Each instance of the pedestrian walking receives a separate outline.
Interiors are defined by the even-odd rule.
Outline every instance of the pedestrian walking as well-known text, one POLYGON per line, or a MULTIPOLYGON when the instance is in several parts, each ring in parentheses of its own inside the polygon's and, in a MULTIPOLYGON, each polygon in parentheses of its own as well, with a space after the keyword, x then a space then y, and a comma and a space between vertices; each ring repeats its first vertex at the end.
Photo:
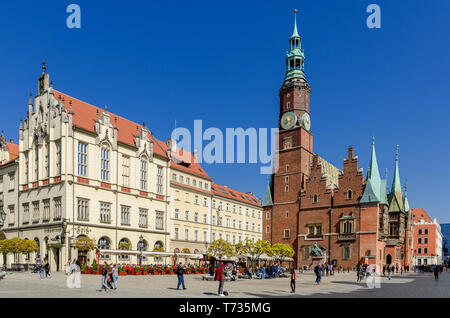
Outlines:
POLYGON ((297 275, 295 269, 295 267, 292 267, 291 272, 291 282, 290 280, 291 293, 295 293, 295 287, 296 289, 295 282, 296 284, 297 275))
POLYGON ((102 268, 101 274, 102 280, 102 291, 103 289, 106 293, 108 288, 107 283, 107 278, 108 274, 107 267, 107 262, 104 262, 104 264, 102 268))
POLYGON ((391 266, 388 266, 387 271, 388 269, 388 280, 391 280, 391 276, 392 270, 391 266))
POLYGON ((44 268, 45 270, 45 277, 48 278, 46 277, 50 276, 50 266, 48 260, 45 264, 44 268))
POLYGON ((221 263, 220 264, 216 271, 215 278, 216 281, 219 281, 218 295, 221 296, 225 296, 223 293, 223 285, 224 287, 223 274, 224 265, 225 264, 221 263))
POLYGON ((41 264, 39 264, 39 271, 40 279, 44 279, 45 278, 44 273, 44 266, 41 264))
POLYGON ((322 274, 322 267, 320 265, 316 265, 314 269, 314 271, 316 275, 316 281, 315 281, 317 285, 319 285, 321 280, 322 274))
POLYGON ((117 285, 118 275, 119 277, 118 272, 118 268, 117 264, 114 264, 111 270, 111 271, 113 286, 114 289, 117 289, 117 285))
POLYGON ((185 270, 183 265, 180 261, 178 268, 177 266, 177 276, 178 280, 177 289, 178 291, 181 284, 182 285, 184 290, 186 289, 184 281, 184 274, 185 270))
POLYGON ((435 280, 439 280, 439 266, 437 265, 435 265, 433 270, 434 274, 435 280))
POLYGON ((384 264, 383 266, 382 273, 383 273, 383 277, 385 277, 385 272, 386 268, 384 264))

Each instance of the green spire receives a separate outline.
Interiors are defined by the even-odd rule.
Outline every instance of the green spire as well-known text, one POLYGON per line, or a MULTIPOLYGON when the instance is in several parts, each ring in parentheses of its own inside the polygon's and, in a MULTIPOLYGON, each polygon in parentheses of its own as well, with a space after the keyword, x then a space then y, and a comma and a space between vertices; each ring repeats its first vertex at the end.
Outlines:
POLYGON ((372 141, 372 148, 370 162, 367 175, 366 187, 365 187, 363 195, 360 201, 361 203, 376 202, 384 203, 385 201, 384 199, 385 195, 383 190, 384 184, 381 179, 378 167, 375 149, 375 139, 373 136, 372 141))
POLYGON ((303 49, 301 47, 301 38, 298 33, 297 28, 297 18, 296 20, 298 10, 296 8, 294 11, 294 29, 292 35, 289 39, 290 47, 289 51, 287 52, 286 61, 286 69, 287 67, 285 79, 286 80, 293 78, 300 78, 305 79, 304 68, 304 62, 305 58, 303 49))
POLYGON ((410 208, 409 203, 407 197, 407 182, 405 182, 404 191, 404 211, 406 212, 410 211, 410 208))
POLYGON ((395 159, 395 166, 394 177, 391 189, 392 194, 393 193, 402 192, 400 180, 398 162, 398 153, 399 147, 398 144, 396 148, 395 159))
POLYGON ((298 10, 296 8, 294 11, 294 29, 293 33, 291 37, 291 39, 296 38, 300 38, 300 37, 297 30, 297 18, 296 20, 298 10))
POLYGON ((272 194, 271 185, 271 181, 269 178, 267 185, 265 196, 264 200, 262 204, 263 207, 268 206, 273 206, 272 194))

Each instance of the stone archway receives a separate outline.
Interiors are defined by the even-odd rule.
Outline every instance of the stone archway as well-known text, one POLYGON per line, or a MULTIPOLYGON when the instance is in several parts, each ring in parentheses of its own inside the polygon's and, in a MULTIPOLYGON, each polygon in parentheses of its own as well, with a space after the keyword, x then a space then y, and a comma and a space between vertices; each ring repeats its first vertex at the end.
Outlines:
POLYGON ((387 265, 391 265, 392 263, 392 258, 391 254, 387 254, 386 257, 386 263, 387 265))

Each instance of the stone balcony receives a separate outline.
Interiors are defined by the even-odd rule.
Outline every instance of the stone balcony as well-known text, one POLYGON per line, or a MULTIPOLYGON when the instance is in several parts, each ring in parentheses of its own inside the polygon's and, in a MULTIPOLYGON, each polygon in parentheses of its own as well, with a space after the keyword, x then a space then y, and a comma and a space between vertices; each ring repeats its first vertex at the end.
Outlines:
POLYGON ((352 232, 354 233, 339 233, 338 236, 338 241, 351 241, 356 240, 356 233, 352 232))

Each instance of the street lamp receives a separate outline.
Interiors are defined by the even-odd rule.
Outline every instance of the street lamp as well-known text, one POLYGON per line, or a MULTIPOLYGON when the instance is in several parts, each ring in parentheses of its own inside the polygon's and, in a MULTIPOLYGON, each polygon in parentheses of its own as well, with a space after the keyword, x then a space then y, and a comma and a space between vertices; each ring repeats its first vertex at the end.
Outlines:
POLYGON ((140 235, 138 245, 138 250, 140 253, 139 263, 139 267, 141 267, 142 257, 142 252, 144 248, 144 239, 142 235, 140 235))

